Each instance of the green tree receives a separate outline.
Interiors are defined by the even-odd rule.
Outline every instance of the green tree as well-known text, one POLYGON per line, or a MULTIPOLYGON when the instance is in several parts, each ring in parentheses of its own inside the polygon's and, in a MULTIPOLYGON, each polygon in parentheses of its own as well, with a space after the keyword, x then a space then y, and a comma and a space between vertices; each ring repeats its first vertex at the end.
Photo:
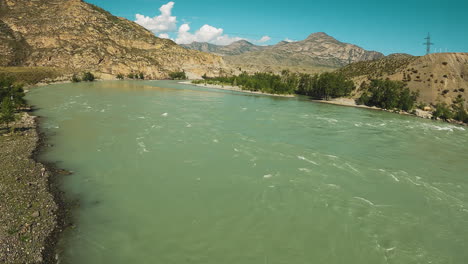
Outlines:
POLYGON ((411 110, 414 106, 419 94, 418 92, 411 92, 406 86, 405 82, 386 80, 376 79, 378 80, 372 80, 369 86, 364 87, 367 89, 361 96, 358 100, 358 104, 364 104, 370 106, 376 106, 385 109, 401 109, 407 111, 411 110))
POLYGON ((0 123, 5 124, 6 124, 8 131, 10 128, 9 124, 13 122, 17 119, 16 118, 14 110, 14 106, 13 101, 8 97, 4 97, 2 101, 1 108, 0 123))
POLYGON ((456 120, 463 122, 468 123, 468 114, 465 108, 465 101, 461 95, 459 95, 455 100, 454 98, 452 106, 453 112, 453 118, 456 120))
POLYGON ((120 73, 118 74, 117 74, 116 78, 119 80, 123 80, 124 79, 124 75, 120 73))

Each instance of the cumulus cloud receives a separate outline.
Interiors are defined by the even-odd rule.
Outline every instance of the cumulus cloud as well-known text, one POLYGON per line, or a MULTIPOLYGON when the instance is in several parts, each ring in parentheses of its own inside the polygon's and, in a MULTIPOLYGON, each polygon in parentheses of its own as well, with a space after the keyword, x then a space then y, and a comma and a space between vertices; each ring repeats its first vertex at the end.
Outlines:
POLYGON ((268 36, 264 36, 256 42, 261 43, 267 42, 272 39, 271 38, 271 37, 268 36))
POLYGON ((295 40, 292 40, 288 38, 284 39, 284 41, 289 42, 295 42, 295 40))
POLYGON ((239 37, 232 37, 226 34, 223 34, 224 30, 221 28, 217 28, 206 24, 204 25, 194 33, 191 33, 189 24, 187 23, 180 26, 178 31, 178 35, 175 41, 180 44, 189 44, 195 41, 198 42, 207 42, 220 45, 227 45, 235 41, 243 39, 239 37))
MULTIPOLYGON (((185 22, 177 29, 177 17, 171 14, 175 4, 172 0, 159 8, 160 14, 154 17, 145 16, 140 14, 136 14, 136 23, 155 33, 160 38, 172 39, 170 35, 176 36, 174 41, 180 44, 189 44, 195 41, 198 42, 206 42, 219 45, 227 45, 240 40, 247 40, 249 39, 224 34, 224 30, 221 28, 217 28, 207 24, 204 25, 194 32, 190 32, 190 28, 189 24, 185 22)), ((258 40, 249 40, 256 43, 264 43, 271 40, 270 36, 264 36, 258 40)))
POLYGON ((161 14, 153 18, 139 14, 136 14, 136 23, 142 26, 155 33, 163 33, 172 32, 176 30, 177 26, 177 20, 176 16, 172 16, 172 10, 175 3, 171 1, 166 4, 161 6, 159 10, 161 14))

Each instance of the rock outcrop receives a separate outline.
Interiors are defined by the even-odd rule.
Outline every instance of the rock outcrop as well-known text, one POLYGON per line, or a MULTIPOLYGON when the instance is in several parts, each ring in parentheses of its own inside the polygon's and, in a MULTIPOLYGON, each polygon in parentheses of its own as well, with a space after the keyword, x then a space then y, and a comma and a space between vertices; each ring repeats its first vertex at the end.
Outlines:
POLYGON ((88 70, 113 75, 120 73, 125 74, 132 72, 142 72, 149 78, 165 78, 169 72, 185 70, 191 78, 204 75, 217 75, 225 65, 223 59, 218 56, 182 48, 170 40, 157 38, 153 33, 134 23, 123 18, 116 17, 98 7, 80 0, 0 0, 0 66, 41 66, 62 68, 72 72, 77 72, 88 70))

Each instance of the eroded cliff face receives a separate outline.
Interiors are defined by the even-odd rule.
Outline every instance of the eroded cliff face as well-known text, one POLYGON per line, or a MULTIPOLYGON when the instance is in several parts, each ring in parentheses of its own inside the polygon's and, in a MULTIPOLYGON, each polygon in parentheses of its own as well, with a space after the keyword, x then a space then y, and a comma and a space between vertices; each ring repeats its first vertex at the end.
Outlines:
POLYGON ((133 22, 114 16, 100 8, 79 0, 0 0, 0 57, 0 66, 43 66, 63 68, 71 72, 77 72, 88 70, 114 75, 119 73, 142 72, 149 78, 165 78, 169 72, 185 70, 190 77, 195 78, 204 75, 217 75, 221 69, 225 67, 223 59, 219 56, 186 49, 179 46, 170 40, 157 38, 154 34, 133 22))

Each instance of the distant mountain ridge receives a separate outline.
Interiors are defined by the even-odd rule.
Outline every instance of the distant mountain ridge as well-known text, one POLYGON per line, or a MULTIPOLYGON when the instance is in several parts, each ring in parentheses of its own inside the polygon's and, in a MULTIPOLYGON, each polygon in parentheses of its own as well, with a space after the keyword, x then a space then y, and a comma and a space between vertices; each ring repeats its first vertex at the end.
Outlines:
POLYGON ((310 34, 305 40, 293 42, 282 41, 275 45, 269 46, 258 46, 246 41, 238 41, 226 46, 222 46, 205 43, 194 43, 181 46, 191 49, 222 55, 228 64, 238 67, 258 69, 266 67, 319 67, 338 68, 354 62, 373 60, 385 57, 381 52, 369 51, 355 45, 341 42, 323 32, 310 34))
POLYGON ((212 44, 205 42, 193 42, 190 44, 181 44, 181 46, 188 49, 211 53, 223 56, 239 55, 247 52, 264 50, 267 46, 258 46, 251 43, 245 40, 240 40, 224 46, 222 45, 218 45, 212 44))
POLYGON ((183 70, 192 78, 197 78, 205 74, 213 76, 219 74, 220 70, 226 66, 221 57, 211 54, 185 49, 170 40, 158 38, 151 32, 133 22, 123 18, 117 17, 98 7, 80 0, 37 0, 33 1, 15 0, 0 0, 0 66, 40 66, 55 67, 74 72, 79 72, 84 70, 102 73, 114 77, 119 73, 142 72, 148 78, 166 78, 170 72, 183 70))

